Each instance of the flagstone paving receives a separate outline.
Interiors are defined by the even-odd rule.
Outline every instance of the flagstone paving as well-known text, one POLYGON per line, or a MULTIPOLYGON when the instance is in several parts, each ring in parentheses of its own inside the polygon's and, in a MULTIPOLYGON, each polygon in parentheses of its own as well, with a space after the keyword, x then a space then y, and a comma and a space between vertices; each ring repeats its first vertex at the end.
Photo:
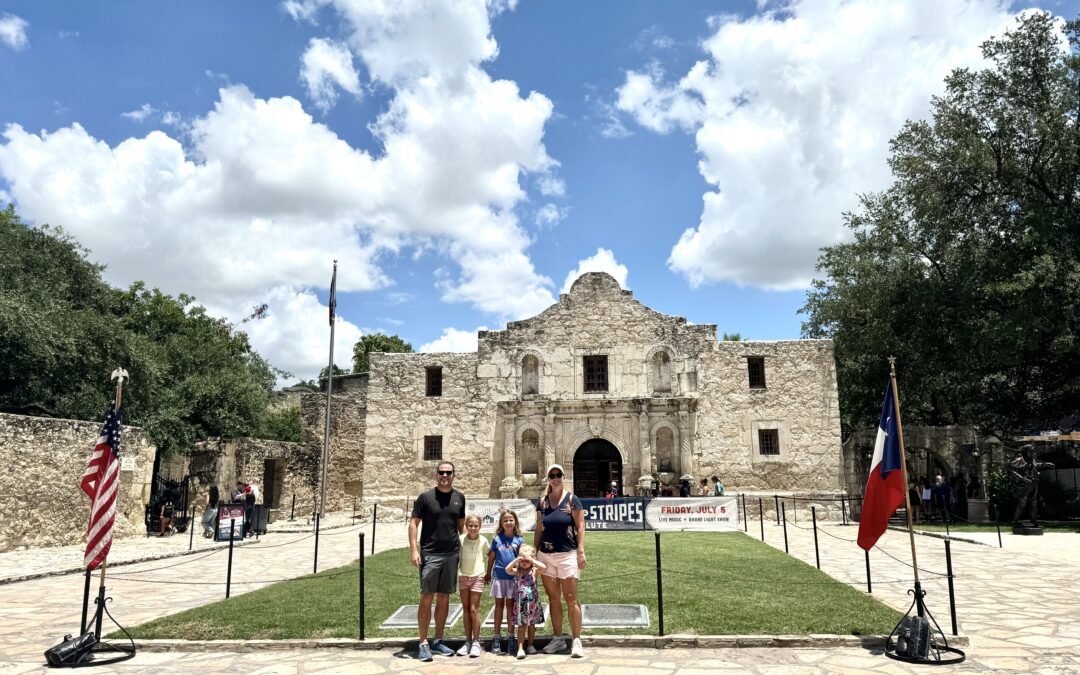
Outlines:
MULTIPOLYGON (((1004 534, 1004 549, 966 542, 952 541, 959 630, 970 638, 967 663, 947 670, 959 672, 1003 672, 1080 673, 1080 540, 1080 534, 1052 533, 1035 539, 1004 534)), ((424 665, 395 649, 364 651, 337 649, 259 652, 140 652, 133 661, 94 672, 242 672, 247 673, 346 672, 356 673, 437 672, 632 673, 713 673, 719 671, 762 673, 902 673, 926 671, 860 648, 770 649, 648 649, 624 647, 594 647, 579 661, 563 655, 536 655, 521 661, 486 654, 479 659, 445 658, 424 665)), ((226 552, 208 549, 192 555, 113 567, 107 576, 116 617, 128 626, 220 599, 224 594, 226 552)), ((71 574, 0 585, 0 673, 19 673, 40 670, 43 650, 68 632, 77 632, 83 575, 71 574)), ((311 572, 314 540, 310 533, 277 533, 234 550, 234 594, 311 572)), ((873 595, 892 606, 907 609, 911 572, 907 534, 889 531, 871 554, 873 595)), ((823 571, 859 589, 866 590, 864 553, 854 545, 856 527, 830 523, 820 526, 819 545, 823 571)), ((917 536, 917 552, 929 606, 947 633, 950 629, 943 540, 917 536)), ((370 547, 371 524, 326 531, 320 537, 320 570, 347 563, 357 558, 358 532, 366 531, 370 547)), ((187 541, 174 537, 161 540, 121 540, 114 550, 118 560, 158 546, 186 552, 187 541)), ((801 522, 787 527, 791 554, 814 565, 813 532, 801 522)), ((24 572, 52 564, 63 555, 82 556, 77 547, 66 553, 48 549, 37 553, 19 552, 18 561, 24 572)), ((404 524, 379 523, 376 551, 401 546, 407 541, 404 524)), ((783 528, 766 521, 766 543, 783 550, 783 528)), ((750 522, 749 536, 759 536, 758 523, 750 522)), ((2 554, 0 565, 17 565, 9 561, 2 554)))

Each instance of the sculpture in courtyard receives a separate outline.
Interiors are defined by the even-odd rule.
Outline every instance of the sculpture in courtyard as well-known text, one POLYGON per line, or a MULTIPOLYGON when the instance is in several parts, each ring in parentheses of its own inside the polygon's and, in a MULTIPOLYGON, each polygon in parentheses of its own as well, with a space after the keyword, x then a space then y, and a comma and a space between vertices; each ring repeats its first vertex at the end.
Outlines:
POLYGON ((1017 505, 1013 519, 1014 527, 1038 527, 1037 513, 1038 509, 1038 496, 1040 471, 1044 469, 1051 469, 1055 467, 1054 463, 1040 461, 1037 456, 1033 445, 1027 444, 1020 448, 1016 456, 1010 464, 1011 473, 1020 483, 1021 487, 1017 497, 1017 505), (1026 508, 1028 515, 1025 523, 1021 524, 1022 516, 1026 508))

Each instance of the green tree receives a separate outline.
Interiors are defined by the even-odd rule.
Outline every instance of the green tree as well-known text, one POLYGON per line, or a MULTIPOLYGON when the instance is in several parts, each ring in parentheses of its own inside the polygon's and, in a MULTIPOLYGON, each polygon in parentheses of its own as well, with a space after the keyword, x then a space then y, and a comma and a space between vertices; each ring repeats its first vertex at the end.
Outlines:
POLYGON ((728 333, 724 332, 722 336, 721 341, 731 341, 735 342, 742 341, 741 333, 728 333))
POLYGON ((410 353, 414 351, 411 344, 406 342, 396 335, 389 336, 382 333, 373 333, 362 337, 353 347, 353 372, 358 373, 368 372, 370 365, 369 355, 373 352, 390 353, 410 353))
POLYGON ((235 437, 254 433, 262 422, 276 377, 281 375, 252 349, 245 335, 223 320, 213 318, 189 296, 172 297, 138 283, 125 290, 109 287, 101 278, 102 267, 88 262, 86 250, 60 230, 27 227, 9 205, 0 220, 0 322, 0 409, 11 412, 93 420, 102 418, 114 395, 107 375, 118 365, 126 368, 132 379, 125 385, 124 406, 127 424, 143 426, 164 456, 189 449, 193 443, 209 436, 235 437))
POLYGON ((299 407, 291 406, 273 410, 268 410, 262 421, 257 437, 264 439, 295 442, 299 442, 301 435, 301 420, 299 407))
POLYGON ((877 419, 886 379, 886 357, 895 354, 905 423, 972 424, 982 431, 1008 437, 1033 429, 1056 427, 1060 420, 1080 410, 1080 211, 1080 24, 1074 21, 1061 28, 1048 13, 1030 13, 1013 30, 984 42, 983 51, 991 66, 983 70, 956 70, 947 78, 945 95, 932 99, 932 120, 907 123, 891 143, 890 164, 896 182, 884 192, 862 196, 859 210, 844 215, 855 241, 824 249, 805 307, 804 337, 835 339, 842 419, 846 428, 869 425, 877 419))

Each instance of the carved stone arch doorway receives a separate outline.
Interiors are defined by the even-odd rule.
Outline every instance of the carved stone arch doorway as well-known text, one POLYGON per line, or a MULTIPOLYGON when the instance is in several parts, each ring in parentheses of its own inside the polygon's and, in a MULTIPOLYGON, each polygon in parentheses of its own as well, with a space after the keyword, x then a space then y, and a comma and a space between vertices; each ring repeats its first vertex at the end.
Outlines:
POLYGON ((573 492, 581 498, 593 498, 602 497, 613 480, 617 483, 621 494, 623 490, 622 469, 622 457, 615 445, 602 438, 593 438, 583 443, 574 454, 573 463, 573 492))

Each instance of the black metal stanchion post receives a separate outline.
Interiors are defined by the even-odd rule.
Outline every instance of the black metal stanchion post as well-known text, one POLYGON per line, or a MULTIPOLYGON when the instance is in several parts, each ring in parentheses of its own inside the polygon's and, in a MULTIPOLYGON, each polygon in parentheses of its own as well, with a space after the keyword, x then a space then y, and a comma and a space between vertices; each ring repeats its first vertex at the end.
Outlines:
POLYGON ((844 495, 841 495, 841 503, 842 521, 843 525, 847 526, 847 516, 846 499, 844 495))
POLYGON ((745 494, 742 494, 742 506, 744 525, 744 532, 748 532, 748 525, 745 494))
POLYGON ((946 566, 951 620, 952 633, 954 636, 958 635, 958 630, 954 586, 954 577, 952 568, 951 549, 951 540, 945 539, 946 566))
POLYGON ((816 506, 812 505, 811 509, 813 522, 814 539, 815 547, 815 556, 817 569, 821 570, 818 539, 818 534, 816 516, 816 506))
POLYGON ((764 521, 763 504, 762 499, 761 497, 758 498, 759 514, 759 521, 760 527, 761 541, 765 542, 764 531, 764 527, 763 523, 764 521))
POLYGON ((291 522, 295 520, 295 511, 296 497, 295 492, 292 496, 290 512, 289 521, 291 522))
POLYGON ((869 554, 869 550, 864 550, 865 558, 867 589, 868 594, 872 594, 871 572, 869 554))
POLYGON ((943 507, 944 513, 944 518, 947 537, 951 536, 949 525, 950 517, 950 513, 947 505, 943 507))
POLYGON ((313 566, 313 574, 317 574, 319 544, 320 522, 321 520, 320 515, 316 510, 315 517, 315 544, 313 566))
POLYGON ((661 554, 661 548, 660 531, 654 532, 655 540, 656 575, 659 624, 659 635, 664 637, 664 620, 663 597, 661 554))
POLYGON ((82 614, 80 628, 80 636, 86 632, 87 624, 87 618, 91 579, 91 570, 86 569, 85 574, 84 591, 82 607, 82 614))
POLYGON ((786 513, 786 505, 783 503, 781 503, 781 511, 783 520, 783 524, 784 542, 785 553, 789 553, 788 538, 787 530, 786 513))
POLYGON ((377 513, 378 503, 373 504, 372 528, 373 530, 372 535, 371 550, 371 554, 374 555, 375 551, 375 537, 377 521, 377 513))
POLYGON ((192 505, 191 510, 191 516, 189 520, 188 526, 189 530, 189 552, 193 547, 193 538, 195 518, 195 507, 196 506, 192 505))
POLYGON ((776 524, 779 525, 781 524, 780 501, 778 495, 774 495, 774 506, 776 514, 776 524))
POLYGON ((359 534, 359 597, 359 638, 362 642, 365 638, 365 546, 364 542, 365 534, 361 531, 359 534))
POLYGON ((1003 548, 1001 533, 1000 522, 996 511, 996 507, 992 504, 991 505, 992 512, 996 527, 998 540, 999 544, 999 548, 1003 548))
POLYGON ((231 586, 231 573, 232 569, 235 527, 235 523, 230 519, 229 532, 229 544, 227 568, 226 595, 226 599, 230 598, 231 586))

